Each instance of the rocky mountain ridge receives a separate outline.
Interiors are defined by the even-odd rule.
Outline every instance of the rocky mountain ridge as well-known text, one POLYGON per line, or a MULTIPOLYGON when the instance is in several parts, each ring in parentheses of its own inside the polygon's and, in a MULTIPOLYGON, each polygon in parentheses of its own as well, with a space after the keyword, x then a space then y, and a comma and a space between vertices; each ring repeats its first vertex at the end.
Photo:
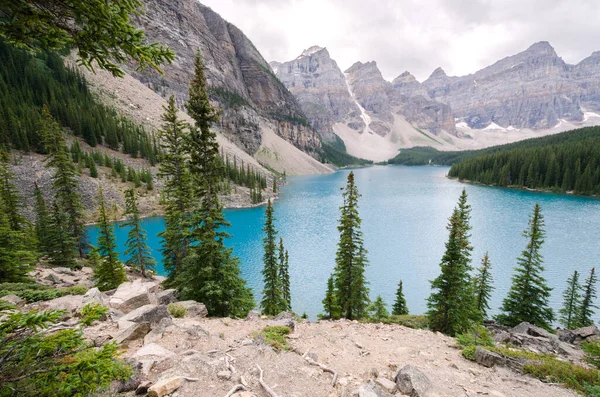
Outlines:
POLYGON ((128 70, 133 76, 165 97, 174 94, 180 106, 187 98, 187 87, 193 73, 196 52, 200 50, 205 66, 205 71, 211 98, 222 112, 220 126, 224 134, 249 154, 254 155, 259 151, 264 130, 269 129, 298 148, 316 158, 321 150, 320 137, 305 120, 305 116, 293 95, 281 84, 257 49, 241 30, 225 20, 209 8, 194 0, 144 0, 143 5, 145 13, 137 18, 136 23, 145 30, 147 39, 152 42, 159 42, 172 48, 177 56, 173 64, 164 66, 164 75, 151 71, 139 72, 131 65, 128 70))
POLYGON ((311 124, 326 138, 335 133, 343 139, 350 154, 375 160, 379 160, 402 147, 433 146, 443 150, 479 148, 600 123, 600 86, 600 50, 576 65, 569 65, 562 60, 548 42, 540 42, 519 53, 505 58, 473 74, 460 77, 448 76, 442 68, 435 69, 428 79, 421 83, 406 70, 390 83, 384 79, 375 62, 356 63, 343 73, 325 48, 312 47, 290 62, 271 62, 271 66, 279 78, 296 97, 311 124), (366 116, 369 121, 369 128, 365 128, 366 116))

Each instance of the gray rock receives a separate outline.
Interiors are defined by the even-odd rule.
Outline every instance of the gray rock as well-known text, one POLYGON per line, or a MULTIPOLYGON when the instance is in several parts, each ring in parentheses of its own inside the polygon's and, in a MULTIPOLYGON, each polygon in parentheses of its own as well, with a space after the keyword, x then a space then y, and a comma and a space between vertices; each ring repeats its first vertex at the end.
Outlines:
POLYGON ((395 377, 395 381, 398 389, 401 393, 409 395, 412 397, 425 397, 430 396, 433 386, 431 382, 427 376, 413 365, 406 365, 398 371, 395 377))
POLYGON ((128 321, 138 323, 143 322, 147 322, 153 325, 158 323, 164 318, 171 318, 166 305, 154 305, 150 304, 141 307, 130 312, 119 319, 119 323, 120 322, 128 321))
POLYGON ((172 393, 183 385, 184 381, 184 377, 174 377, 166 379, 159 380, 154 384, 148 388, 148 397, 162 397, 168 395, 172 393))
POLYGON ((75 274, 71 269, 64 267, 57 267, 53 268, 54 272, 61 274, 69 275, 71 276, 75 276, 75 274))
POLYGON ((522 359, 517 359, 509 357, 488 350, 478 345, 475 352, 476 362, 479 364, 486 367, 491 368, 496 366, 509 368, 518 372, 522 372, 522 366, 532 361, 528 360, 522 359))
POLYGON ((136 395, 143 395, 147 394, 148 390, 153 383, 150 381, 142 381, 138 386, 135 392, 136 395))
POLYGON ((143 322, 139 323, 134 323, 129 327, 123 330, 115 337, 115 341, 119 344, 122 344, 126 342, 132 341, 143 338, 151 331, 151 326, 149 322, 143 322))
POLYGON ((184 306, 186 309, 186 317, 197 317, 202 318, 207 316, 208 312, 204 304, 191 300, 186 301, 178 302, 178 304, 184 306))
POLYGON ((232 375, 230 371, 226 370, 222 371, 220 371, 217 373, 217 377, 222 380, 230 380, 232 375))
POLYGON ((108 302, 108 297, 97 288, 95 287, 90 289, 83 295, 83 304, 84 306, 92 302, 100 304, 104 306, 107 306, 108 302))
POLYGON ((177 290, 175 289, 168 289, 158 293, 157 296, 158 304, 169 305, 167 304, 173 303, 177 301, 177 290))
POLYGON ((374 380, 374 382, 384 390, 390 393, 394 393, 396 386, 395 382, 392 381, 386 378, 380 377, 379 377, 374 380))
POLYGON ((593 326, 584 327, 573 330, 573 333, 582 339, 585 339, 591 336, 600 334, 600 332, 596 326, 592 325, 593 326))
POLYGON ((554 335, 542 328, 531 324, 527 322, 523 322, 513 328, 509 331, 514 334, 527 334, 533 336, 551 339, 554 335))
POLYGON ((246 318, 246 320, 251 321, 256 321, 260 320, 261 316, 261 313, 257 311, 253 310, 249 312, 246 318))
POLYGON ((12 294, 8 295, 7 295, 0 297, 0 300, 7 302, 12 305, 17 306, 24 303, 26 301, 25 300, 16 295, 12 294))
POLYGON ((145 345, 132 355, 133 358, 153 357, 162 358, 166 358, 175 357, 176 355, 175 353, 155 343, 151 343, 146 345, 145 345))
POLYGON ((126 282, 121 284, 110 298, 109 303, 111 307, 118 309, 126 313, 145 305, 157 303, 155 294, 158 290, 158 283, 154 282, 146 282, 140 279, 137 279, 132 282, 126 282))
POLYGON ((281 312, 266 324, 269 326, 285 326, 291 329, 292 331, 295 330, 295 325, 294 314, 290 312, 281 312))
POLYGON ((55 284, 61 283, 63 281, 54 273, 49 273, 44 279, 49 281, 55 284))
POLYGON ((369 383, 361 385, 358 390, 358 397, 391 397, 393 395, 382 389, 382 388, 372 381, 369 382, 369 383))

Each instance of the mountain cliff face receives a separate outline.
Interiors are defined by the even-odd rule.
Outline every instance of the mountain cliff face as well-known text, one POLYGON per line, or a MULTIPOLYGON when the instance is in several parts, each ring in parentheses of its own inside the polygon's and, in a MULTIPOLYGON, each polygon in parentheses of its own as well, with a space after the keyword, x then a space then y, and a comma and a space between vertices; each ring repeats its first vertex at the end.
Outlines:
MULTIPOLYGON (((448 77, 440 67, 422 84, 431 98, 449 105, 455 117, 463 119, 472 128, 485 128, 493 122, 501 127, 544 129, 553 127, 562 119, 569 121, 583 121, 581 97, 582 91, 581 83, 573 79, 573 71, 576 67, 566 64, 547 42, 540 42, 533 45, 521 53, 507 57, 473 74, 460 77, 448 77)), ((582 66, 580 74, 584 81, 588 81, 591 71, 582 66)))
POLYGON ((174 49, 177 58, 172 65, 165 66, 163 75, 148 71, 140 73, 130 69, 131 74, 164 96, 175 95, 180 106, 185 101, 189 82, 193 74, 195 53, 199 50, 202 55, 211 96, 222 112, 221 126, 224 133, 232 140, 250 154, 255 154, 261 146, 263 125, 273 130, 280 136, 305 152, 315 155, 320 151, 321 145, 319 136, 309 125, 300 106, 292 95, 272 72, 268 64, 247 37, 237 28, 223 19, 216 12, 194 0, 144 0, 145 14, 139 17, 137 23, 145 30, 148 40, 164 43, 174 49))

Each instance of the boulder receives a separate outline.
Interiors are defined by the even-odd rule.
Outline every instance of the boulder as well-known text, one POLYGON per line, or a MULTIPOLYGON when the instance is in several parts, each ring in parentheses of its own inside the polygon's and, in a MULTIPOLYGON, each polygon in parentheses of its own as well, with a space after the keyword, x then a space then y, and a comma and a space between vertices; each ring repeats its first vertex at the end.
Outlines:
POLYGON ((269 326, 285 326, 291 329, 292 331, 295 330, 295 322, 293 313, 289 312, 282 312, 276 316, 266 324, 269 326))
POLYGON ((177 290, 175 289, 168 289, 163 291, 162 291, 157 294, 157 298, 158 304, 169 305, 167 304, 173 303, 177 301, 177 290))
POLYGON ((47 280, 54 284, 57 284, 62 282, 62 280, 54 273, 50 273, 43 279, 46 280, 47 280))
POLYGON ((57 267, 53 268, 53 271, 60 274, 63 274, 71 276, 75 276, 75 274, 71 269, 64 267, 57 267))
POLYGON ((382 388, 372 381, 368 382, 370 383, 363 384, 359 387, 358 392, 358 397, 393 397, 393 395, 382 389, 382 388))
POLYGON ((427 376, 413 365, 406 365, 398 371, 395 377, 395 381, 398 389, 401 393, 415 397, 425 397, 430 395, 433 385, 427 376))
POLYGON ((153 385, 148 388, 148 397, 162 397, 172 393, 180 387, 181 387, 184 381, 184 377, 171 377, 173 378, 163 379, 158 381, 153 385))
POLYGON ((115 341, 119 344, 126 342, 132 341, 143 338, 150 332, 151 328, 150 323, 146 322, 140 323, 132 323, 133 325, 128 328, 123 330, 116 336, 115 341))
POLYGON ((164 318, 169 318, 171 317, 165 305, 157 305, 149 304, 138 308, 128 313, 119 319, 119 322, 128 321, 137 323, 144 322, 148 322, 153 325, 157 324, 164 318))
POLYGON ((146 395, 148 391, 149 388, 151 387, 152 383, 151 381, 144 381, 140 383, 135 392, 136 395, 146 395))
POLYGON ((247 321, 256 321, 260 320, 261 316, 261 313, 255 310, 253 310, 249 312, 246 318, 247 321))
POLYGON ((531 360, 511 358, 495 352, 490 351, 478 345, 475 352, 475 361, 479 364, 486 367, 491 368, 496 366, 509 368, 514 370, 521 373, 523 365, 531 362, 531 360))
POLYGON ((12 294, 8 295, 7 295, 0 297, 0 300, 2 300, 12 305, 17 306, 25 302, 25 300, 16 295, 12 294))
POLYGON ((377 377, 374 382, 384 390, 390 393, 394 393, 396 386, 395 382, 383 377, 377 377))
POLYGON ((513 328, 509 331, 514 334, 527 334, 532 336, 546 338, 550 338, 554 336, 554 335, 544 329, 531 324, 527 322, 523 322, 513 328))
POLYGON ((83 303, 82 301, 83 306, 84 306, 89 303, 98 303, 104 306, 107 306, 108 302, 108 297, 97 288, 95 287, 90 289, 83 295, 83 303))
POLYGON ((155 293, 158 291, 158 284, 155 282, 145 282, 141 279, 137 279, 132 282, 126 282, 121 284, 116 290, 109 301, 110 306, 126 313, 148 304, 156 304, 157 302, 155 293))
POLYGON ((33 308, 37 308, 41 310, 65 310, 69 314, 73 314, 82 307, 83 296, 79 295, 67 295, 61 297, 46 301, 32 303, 27 307, 33 308))
POLYGON ((595 325, 591 325, 593 326, 584 327, 573 330, 573 333, 582 339, 585 339, 591 336, 600 334, 600 333, 598 329, 595 325))
POLYGON ((186 317, 197 317, 202 318, 207 316, 208 312, 204 304, 191 300, 186 301, 178 302, 178 304, 186 308, 186 317))

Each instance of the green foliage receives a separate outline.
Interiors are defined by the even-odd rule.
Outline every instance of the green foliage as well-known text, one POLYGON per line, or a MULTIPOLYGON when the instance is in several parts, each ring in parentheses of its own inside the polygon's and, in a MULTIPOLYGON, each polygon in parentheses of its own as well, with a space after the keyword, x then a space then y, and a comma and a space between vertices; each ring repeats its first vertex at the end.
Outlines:
POLYGON ((291 300, 290 280, 289 269, 289 258, 288 251, 284 247, 282 238, 280 238, 278 250, 279 256, 278 264, 279 268, 279 276, 281 283, 282 299, 284 303, 285 307, 283 311, 292 311, 291 300))
POLYGON ((267 326, 260 332, 260 336, 262 336, 266 344, 270 345, 275 349, 280 351, 285 350, 289 350, 289 346, 285 337, 287 334, 291 333, 291 329, 285 326, 267 326))
POLYGON ((589 195, 600 195, 600 127, 589 127, 547 137, 529 140, 493 149, 485 149, 476 157, 454 163, 449 173, 450 177, 498 186, 513 186, 564 192, 573 191, 578 194, 589 195))
POLYGON ((586 361, 595 367, 600 369, 600 343, 596 341, 591 342, 583 342, 581 345, 582 349, 585 353, 586 361))
POLYGON ((491 272, 491 265, 487 251, 482 259, 478 273, 473 280, 473 284, 475 295, 475 307, 482 319, 487 318, 487 310, 490 310, 489 302, 491 294, 494 289, 493 284, 493 278, 491 272))
POLYGON ((224 216, 222 207, 217 194, 222 172, 222 163, 219 158, 219 151, 216 135, 210 128, 211 123, 218 121, 218 113, 211 107, 208 96, 203 64, 199 52, 195 62, 195 73, 190 85, 186 109, 195 123, 189 126, 190 132, 184 143, 184 154, 189 155, 188 169, 192 182, 191 240, 195 243, 189 246, 188 253, 177 272, 174 283, 182 300, 190 299, 203 302, 211 315, 243 317, 255 306, 252 292, 242 277, 238 258, 232 255, 232 249, 225 246, 224 240, 230 237, 225 230, 229 225, 224 216))
POLYGON ((577 311, 579 310, 581 303, 581 287, 579 284, 579 273, 575 271, 567 281, 567 287, 563 294, 563 306, 559 311, 560 315, 559 320, 562 325, 567 329, 575 329, 577 322, 577 311))
POLYGON ((42 193, 37 184, 35 182, 34 193, 34 197, 35 201, 34 205, 35 217, 35 231, 38 243, 38 248, 41 253, 49 254, 52 243, 49 239, 50 232, 51 216, 42 193))
POLYGON ((143 277, 147 277, 146 270, 152 271, 155 267, 156 263, 151 253, 151 249, 147 244, 146 232, 142 229, 141 224, 140 212, 138 208, 134 189, 130 189, 125 192, 126 202, 126 206, 125 215, 129 218, 120 226, 130 228, 126 242, 126 249, 125 254, 129 257, 126 264, 130 265, 133 269, 140 272, 143 277))
POLYGON ((337 302, 337 296, 335 292, 334 276, 332 275, 328 278, 326 293, 325 297, 322 302, 323 304, 324 314, 318 316, 323 319, 331 319, 331 320, 340 318, 340 308, 337 302))
POLYGON ((600 386, 600 377, 598 370, 586 368, 554 358, 540 357, 541 361, 531 364, 525 364, 523 368, 523 372, 541 380, 545 382, 561 384, 566 387, 582 393, 591 388, 600 386))
POLYGON ((584 292, 582 301, 577 314, 577 325, 582 327, 589 326, 595 324, 592 318, 595 312, 594 309, 598 307, 594 303, 596 296, 596 287, 597 277, 595 273, 595 268, 592 268, 589 277, 585 280, 583 288, 584 292))
POLYGON ((221 103, 227 108, 236 108, 249 105, 246 99, 236 91, 229 91, 226 87, 218 86, 214 86, 209 88, 209 97, 216 100, 221 103))
POLYGON ((0 356, 4 359, 0 360, 0 396, 78 396, 83 397, 108 387, 112 381, 117 379, 126 380, 131 374, 131 369, 118 358, 118 348, 116 344, 109 343, 100 348, 95 348, 87 344, 80 329, 59 330, 55 332, 45 332, 49 328, 61 320, 63 312, 57 311, 29 312, 11 311, 9 306, 0 302, 0 356))
POLYGON ((494 340, 489 334, 488 330, 484 326, 478 325, 473 328, 466 333, 456 335, 456 339, 458 346, 464 348, 470 346, 480 346, 491 347, 495 346, 494 340))
POLYGON ((0 210, 0 282, 11 282, 20 281, 26 278, 26 274, 30 267, 29 262, 33 259, 29 247, 26 247, 26 239, 24 233, 20 231, 11 230, 9 218, 6 213, 0 210))
POLYGON ((372 302, 367 308, 368 318, 372 321, 379 322, 383 319, 388 317, 389 313, 386 307, 386 305, 381 296, 378 295, 375 301, 372 302))
POLYGON ((71 286, 73 287, 68 287, 61 290, 64 295, 83 295, 88 292, 88 288, 84 286, 71 286))
POLYGON ((126 280, 125 271, 119 259, 119 255, 116 251, 117 246, 115 237, 113 227, 107 214, 105 200, 101 186, 98 191, 98 226, 99 230, 98 245, 97 249, 100 259, 98 266, 94 270, 94 277, 97 287, 102 291, 104 291, 116 288, 126 280))
POLYGON ((176 303, 172 303, 167 306, 169 312, 173 317, 178 318, 182 318, 186 316, 187 311, 186 307, 180 304, 176 303))
POLYGON ((470 219, 470 207, 467 203, 466 189, 462 193, 450 219, 447 228, 449 232, 449 238, 446 244, 446 251, 440 264, 441 274, 431 282, 432 292, 427 302, 428 310, 427 315, 429 319, 431 329, 453 336, 457 333, 463 333, 470 329, 473 322, 479 316, 475 307, 475 297, 473 291, 471 278, 469 274, 471 270, 470 259, 472 248, 469 241, 470 219))
POLYGON ((81 316, 81 323, 86 326, 90 326, 94 321, 98 320, 105 319, 107 314, 109 310, 108 307, 102 305, 96 302, 92 302, 87 304, 82 308, 80 312, 81 316))
POLYGON ((396 298, 392 308, 392 314, 400 316, 401 315, 408 315, 409 311, 407 305, 406 300, 403 293, 403 283, 401 279, 398 284, 398 288, 396 292, 396 298))
POLYGON ((340 234, 336 256, 336 265, 334 271, 335 301, 340 310, 340 316, 350 319, 359 319, 365 316, 369 302, 367 282, 364 274, 365 268, 368 264, 367 253, 363 246, 362 233, 360 229, 361 221, 358 211, 358 199, 360 195, 354 181, 354 174, 352 170, 348 175, 346 187, 343 193, 343 204, 340 208, 340 216, 338 230, 340 234))
POLYGON ((30 282, 24 282, 22 283, 4 283, 0 284, 0 296, 4 296, 13 294, 23 299, 28 303, 51 300, 66 295, 82 295, 87 292, 87 288, 83 286, 75 286, 63 289, 56 289, 52 287, 30 282))
POLYGON ((387 318, 382 319, 381 321, 386 324, 398 324, 409 328, 418 329, 429 329, 429 320, 427 316, 421 315, 392 315, 387 318))
MULTIPOLYGON (((345 147, 340 139, 342 145, 336 144, 331 144, 322 140, 322 150, 320 156, 320 161, 324 163, 330 163, 335 165, 339 167, 350 166, 356 166, 369 165, 374 163, 372 161, 359 158, 350 155, 346 152, 345 147)), ((337 140, 340 138, 336 136, 337 140)))
POLYGON ((282 279, 280 273, 280 264, 277 259, 276 252, 277 248, 275 242, 277 232, 274 225, 273 207, 270 200, 268 200, 265 215, 265 221, 263 229, 264 234, 263 245, 264 251, 263 260, 264 266, 262 271, 264 284, 263 297, 260 304, 263 314, 268 315, 276 315, 281 312, 286 310, 287 304, 283 297, 282 279))
POLYGON ((46 0, 40 3, 33 3, 22 0, 4 3, 0 8, 3 22, 0 26, 0 35, 10 43, 31 50, 47 49, 58 50, 73 48, 77 50, 79 63, 93 71, 93 65, 110 72, 115 76, 124 76, 123 70, 118 66, 134 60, 140 70, 149 67, 159 70, 158 66, 166 62, 171 63, 175 56, 172 50, 157 43, 145 44, 145 36, 143 31, 136 28, 130 20, 131 16, 139 15, 143 3, 139 0, 112 3, 108 3, 98 0, 75 0, 68 2, 46 0))
MULTIPOLYGON (((0 145, 26 151, 47 152, 42 143, 39 128, 43 105, 47 106, 49 111, 62 127, 68 128, 74 135, 82 138, 92 147, 98 144, 104 144, 114 150, 119 150, 134 157, 146 158, 153 164, 157 156, 156 140, 140 126, 121 116, 113 109, 103 105, 93 96, 84 77, 77 71, 66 68, 60 56, 53 53, 39 52, 34 56, 28 52, 16 49, 0 40, 0 110, 0 145)), ((74 157, 74 161, 79 162, 78 158, 74 157)))
POLYGON ((514 326, 526 321, 549 330, 554 319, 554 312, 549 306, 549 300, 551 289, 547 284, 541 273, 544 271, 543 260, 540 250, 543 243, 545 234, 543 217, 541 213, 541 208, 537 202, 529 221, 529 225, 522 235, 527 238, 527 246, 518 259, 518 265, 512 278, 512 284, 507 296, 504 300, 501 309, 502 313, 495 318, 501 323, 508 326, 514 326))
POLYGON ((0 211, 4 212, 8 219, 9 227, 14 231, 22 232, 27 228, 27 223, 22 215, 23 207, 23 200, 20 196, 18 191, 14 183, 14 174, 9 170, 8 155, 0 152, 0 211))

